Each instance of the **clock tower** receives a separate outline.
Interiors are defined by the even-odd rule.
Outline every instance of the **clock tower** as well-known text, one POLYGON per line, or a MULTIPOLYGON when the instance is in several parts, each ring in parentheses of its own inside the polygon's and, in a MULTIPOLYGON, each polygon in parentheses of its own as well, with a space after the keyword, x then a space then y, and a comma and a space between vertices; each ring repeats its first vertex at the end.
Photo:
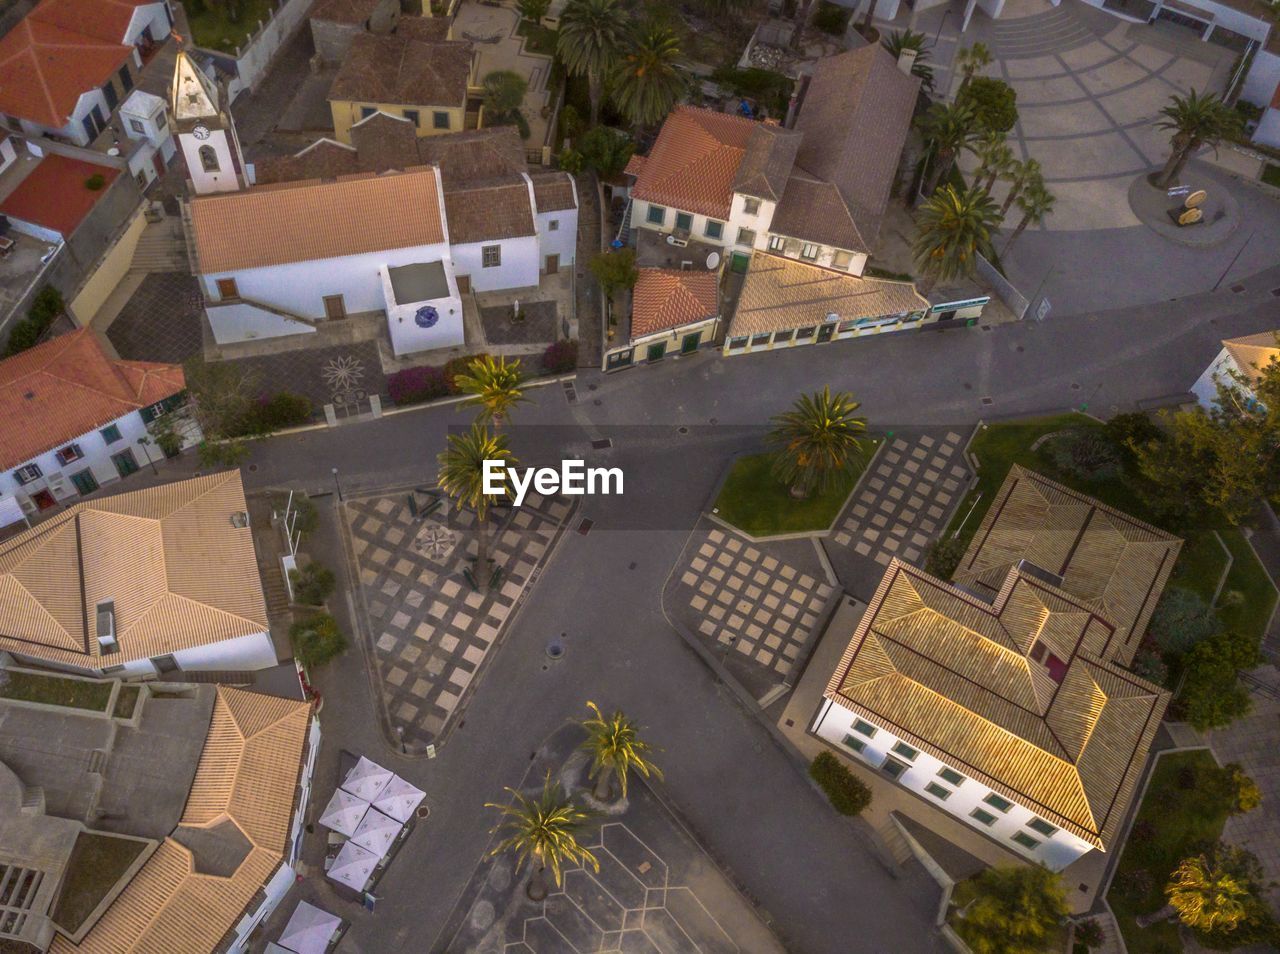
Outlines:
POLYGON ((188 172, 188 179, 197 194, 240 190, 245 185, 243 157, 230 113, 219 88, 192 60, 184 50, 179 50, 175 67, 170 104, 174 127, 188 172))

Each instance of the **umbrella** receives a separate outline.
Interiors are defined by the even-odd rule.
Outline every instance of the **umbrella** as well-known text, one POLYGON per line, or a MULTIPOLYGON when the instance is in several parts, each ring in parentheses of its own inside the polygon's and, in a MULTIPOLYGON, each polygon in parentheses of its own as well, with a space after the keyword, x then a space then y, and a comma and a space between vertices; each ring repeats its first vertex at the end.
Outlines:
POLYGON ((409 821, 414 810, 425 797, 424 793, 398 776, 394 776, 374 802, 374 806, 381 812, 401 822, 409 821))
POLYGON ((359 891, 363 889, 377 866, 378 856, 348 841, 344 843, 327 874, 330 879, 359 891))
POLYGON ((362 820, 357 830, 350 838, 351 842, 374 853, 380 858, 385 855, 400 833, 403 827, 403 823, 375 809, 370 809, 362 820))
POLYGON ((337 789, 319 819, 322 825, 342 834, 350 836, 356 829, 370 806, 367 801, 362 800, 342 789, 337 789))
POLYGON ((341 918, 312 905, 305 901, 300 901, 279 939, 282 949, 299 954, 325 954, 333 935, 341 925, 341 918))
POLYGON ((371 803, 394 777, 390 771, 362 756, 348 774, 341 787, 359 798, 371 803))

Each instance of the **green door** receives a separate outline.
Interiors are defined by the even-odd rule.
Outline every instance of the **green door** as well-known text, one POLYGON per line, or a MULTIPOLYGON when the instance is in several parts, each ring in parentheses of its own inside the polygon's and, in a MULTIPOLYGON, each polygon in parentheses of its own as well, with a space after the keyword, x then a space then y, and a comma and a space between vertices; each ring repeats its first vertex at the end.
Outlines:
POLYGON ((121 478, 126 477, 140 469, 131 450, 126 450, 112 456, 112 460, 121 478))
POLYGON ((817 334, 817 342, 820 343, 831 341, 835 328, 835 323, 825 323, 819 327, 817 334))
POLYGON ((691 353, 697 350, 700 344, 701 332, 696 332, 683 336, 681 347, 681 353, 686 354, 691 353))
POLYGON ((666 342, 659 343, 648 346, 646 358, 647 362, 655 362, 660 360, 665 356, 666 350, 666 342))
POLYGON ((81 495, 87 495, 99 489, 99 484, 91 471, 87 469, 71 475, 71 481, 81 495))
POLYGON ((747 271, 750 259, 745 253, 734 252, 731 257, 730 264, 731 271, 735 273, 741 274, 747 271))

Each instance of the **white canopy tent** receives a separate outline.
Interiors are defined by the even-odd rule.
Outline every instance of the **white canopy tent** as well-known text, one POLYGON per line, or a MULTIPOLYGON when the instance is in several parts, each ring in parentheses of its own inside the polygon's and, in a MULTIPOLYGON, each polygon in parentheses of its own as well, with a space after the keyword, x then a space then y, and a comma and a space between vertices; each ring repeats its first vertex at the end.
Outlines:
POLYGON ((331 879, 361 892, 376 868, 379 859, 377 855, 347 840, 326 875, 331 879))
POLYGON ((348 836, 354 834, 365 814, 370 808, 369 802, 361 799, 340 788, 336 790, 321 816, 319 823, 332 830, 348 836))
POLYGON ((339 917, 312 905, 305 901, 300 901, 280 937, 278 943, 281 948, 294 954, 325 954, 334 935, 341 926, 342 921, 339 917))
POLYGON ((350 841, 355 844, 372 852, 380 858, 385 856, 403 829, 403 823, 372 808, 366 814, 350 841))
POLYGON ((371 803, 394 777, 391 772, 362 755, 358 762, 348 773, 341 787, 355 796, 371 803))
POLYGON ((373 802, 373 806, 379 811, 401 822, 408 822, 417 806, 424 800, 426 794, 398 776, 394 776, 373 802))

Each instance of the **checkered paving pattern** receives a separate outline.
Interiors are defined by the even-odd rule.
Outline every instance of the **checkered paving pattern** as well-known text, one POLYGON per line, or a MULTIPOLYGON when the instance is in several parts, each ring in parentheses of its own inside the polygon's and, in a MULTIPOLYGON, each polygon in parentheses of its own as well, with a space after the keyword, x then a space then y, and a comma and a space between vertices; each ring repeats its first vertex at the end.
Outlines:
POLYGON ((965 436, 956 430, 943 433, 895 436, 879 455, 861 483, 856 496, 831 540, 839 547, 851 547, 855 553, 886 567, 894 556, 921 567, 928 543, 942 533, 949 513, 966 491, 970 472, 963 455, 965 436))
POLYGON ((361 586, 366 620, 386 710, 393 729, 402 730, 405 743, 437 742, 461 708, 460 703, 487 658, 520 595, 572 509, 563 498, 545 498, 531 492, 523 506, 490 523, 490 558, 505 571, 501 585, 486 592, 473 591, 462 573, 476 553, 475 516, 470 510, 456 509, 446 518, 438 513, 421 521, 410 514, 407 491, 347 499, 346 516, 361 586))
POLYGON ((711 644, 735 651, 776 676, 788 677, 802 648, 818 623, 833 592, 832 586, 774 558, 734 533, 714 528, 699 546, 686 548, 687 565, 679 569, 680 596, 700 619, 697 632, 711 644))

